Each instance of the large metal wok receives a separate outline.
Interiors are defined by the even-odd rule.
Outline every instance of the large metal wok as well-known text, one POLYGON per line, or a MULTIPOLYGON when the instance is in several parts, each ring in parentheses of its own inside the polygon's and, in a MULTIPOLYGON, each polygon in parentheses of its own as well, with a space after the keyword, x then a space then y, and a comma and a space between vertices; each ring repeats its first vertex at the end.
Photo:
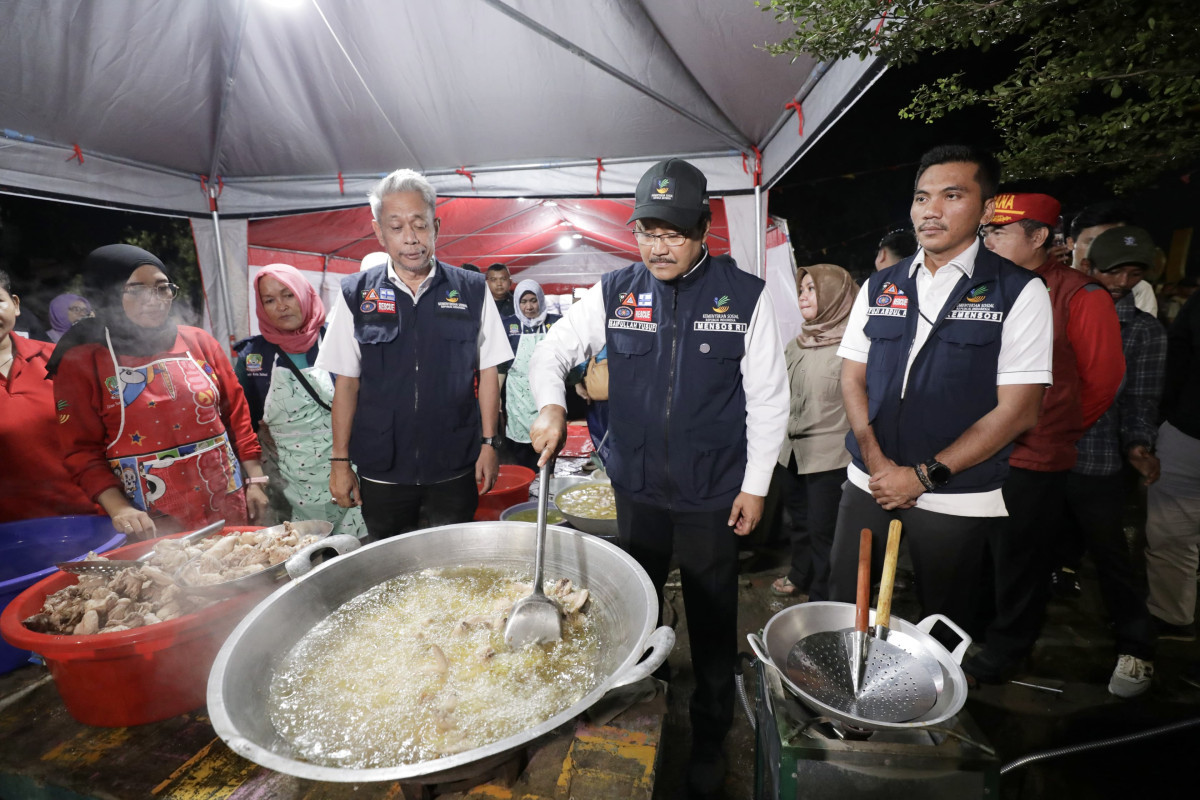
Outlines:
MULTIPOLYGON (((936 673, 931 675, 937 691, 937 698, 932 708, 915 719, 903 722, 883 722, 845 713, 824 703, 797 685, 787 674, 788 655, 797 643, 811 634, 854 628, 854 604, 830 602, 814 602, 791 606, 773 616, 763 630, 761 639, 751 632, 747 638, 757 657, 777 672, 783 684, 817 713, 859 729, 906 729, 933 726, 945 722, 960 711, 967 697, 967 682, 960 663, 972 640, 965 632, 946 617, 934 614, 914 625, 893 615, 888 641, 919 659, 931 656, 936 660, 936 673), (962 638, 952 653, 948 651, 929 632, 939 620, 962 638)), ((874 627, 875 610, 871 609, 869 624, 874 627)))
POLYGON ((237 753, 269 769, 307 779, 340 782, 394 781, 433 783, 469 778, 508 758, 514 751, 563 725, 601 699, 609 690, 640 680, 654 671, 666 658, 674 644, 674 632, 668 627, 655 628, 658 612, 656 593, 646 573, 629 555, 601 539, 561 527, 547 526, 545 569, 547 579, 565 577, 590 590, 590 612, 600 624, 600 683, 576 704, 539 725, 486 746, 435 760, 387 768, 347 769, 315 765, 297 758, 290 744, 279 737, 268 716, 266 704, 275 667, 306 632, 349 599, 397 575, 430 568, 483 565, 530 572, 536 526, 521 523, 479 522, 428 529, 373 543, 324 564, 280 588, 250 612, 228 638, 214 662, 208 685, 208 710, 215 732, 237 753))

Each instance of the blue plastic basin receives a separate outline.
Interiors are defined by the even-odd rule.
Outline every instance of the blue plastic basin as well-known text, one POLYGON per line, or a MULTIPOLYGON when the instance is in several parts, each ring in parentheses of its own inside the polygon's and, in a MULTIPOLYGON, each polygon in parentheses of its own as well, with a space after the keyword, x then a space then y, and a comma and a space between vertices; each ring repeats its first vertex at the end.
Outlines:
MULTIPOLYGON (((25 589, 55 571, 54 563, 82 559, 90 551, 100 553, 122 546, 126 539, 125 534, 114 532, 109 516, 66 516, 25 520, 0 524, 0 611, 25 589)), ((0 640, 0 675, 24 665, 30 655, 29 651, 19 650, 0 640)))

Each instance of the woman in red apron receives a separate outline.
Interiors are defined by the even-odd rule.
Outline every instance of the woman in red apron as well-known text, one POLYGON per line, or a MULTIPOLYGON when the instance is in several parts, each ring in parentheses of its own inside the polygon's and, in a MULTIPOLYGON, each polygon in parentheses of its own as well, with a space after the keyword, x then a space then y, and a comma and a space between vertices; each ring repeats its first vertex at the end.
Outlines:
POLYGON ((249 410, 226 354, 209 334, 198 328, 177 325, 169 316, 177 290, 157 257, 132 245, 110 245, 91 252, 84 264, 85 275, 116 285, 115 295, 96 319, 80 322, 61 339, 47 367, 54 379, 64 460, 78 485, 105 509, 117 529, 138 539, 196 527, 220 519, 236 525, 261 518, 267 507, 259 444, 251 428, 249 410))

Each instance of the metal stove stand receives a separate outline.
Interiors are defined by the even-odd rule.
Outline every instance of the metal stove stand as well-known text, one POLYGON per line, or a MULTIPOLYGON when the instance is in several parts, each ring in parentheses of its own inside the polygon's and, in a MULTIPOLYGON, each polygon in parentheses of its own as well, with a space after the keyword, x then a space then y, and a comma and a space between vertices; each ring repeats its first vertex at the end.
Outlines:
POLYGON ((757 730, 755 797, 759 800, 796 800, 814 798, 920 798, 924 800, 967 800, 971 798, 994 800, 999 797, 999 762, 995 755, 973 743, 991 749, 982 734, 964 711, 939 728, 873 732, 866 738, 842 737, 783 688, 775 671, 757 664, 756 716, 757 730))

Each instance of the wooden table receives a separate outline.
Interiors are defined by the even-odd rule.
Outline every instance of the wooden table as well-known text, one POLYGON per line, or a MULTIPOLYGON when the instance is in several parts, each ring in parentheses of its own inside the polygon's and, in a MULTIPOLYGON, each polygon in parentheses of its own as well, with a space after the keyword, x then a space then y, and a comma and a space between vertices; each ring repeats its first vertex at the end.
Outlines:
POLYGON ((181 800, 350 800, 379 800, 395 798, 491 798, 499 800, 650 800, 667 704, 662 694, 626 710, 606 725, 592 725, 580 717, 534 745, 491 775, 459 785, 433 787, 394 783, 342 784, 304 780, 265 769, 236 755, 215 734, 203 709, 160 722, 129 728, 100 728, 81 725, 68 715, 43 667, 28 666, 0 678, 0 799, 9 800, 44 799, 48 800, 177 798, 181 800))

